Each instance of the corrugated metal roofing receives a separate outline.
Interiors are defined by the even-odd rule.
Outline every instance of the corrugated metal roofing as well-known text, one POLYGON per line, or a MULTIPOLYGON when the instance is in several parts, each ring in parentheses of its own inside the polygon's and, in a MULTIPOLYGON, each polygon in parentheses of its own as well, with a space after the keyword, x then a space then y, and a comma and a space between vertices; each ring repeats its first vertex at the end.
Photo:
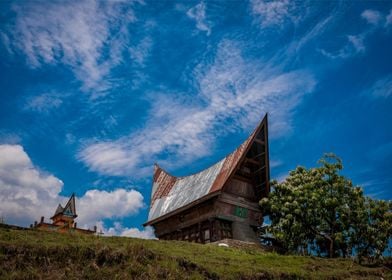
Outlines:
POLYGON ((172 176, 156 165, 154 169, 153 185, 151 197, 151 204, 147 224, 152 221, 158 218, 168 214, 205 196, 211 193, 221 190, 227 180, 235 169, 242 158, 245 154, 256 134, 264 123, 262 121, 260 124, 248 138, 245 142, 240 145, 236 150, 212 166, 198 173, 189 176, 181 177, 172 176))
MULTIPOLYGON (((157 191, 160 189, 171 189, 166 195, 155 199, 151 206, 149 214, 149 221, 153 220, 157 218, 173 211, 198 199, 208 194, 212 185, 222 168, 224 160, 220 161, 209 168, 191 176, 176 178, 174 183, 171 187, 170 184, 172 183, 171 178, 167 181, 162 182, 166 182, 166 186, 159 186, 157 191)), ((158 185, 158 183, 154 181, 154 185, 158 185)), ((165 173, 162 169, 161 174, 165 173)))

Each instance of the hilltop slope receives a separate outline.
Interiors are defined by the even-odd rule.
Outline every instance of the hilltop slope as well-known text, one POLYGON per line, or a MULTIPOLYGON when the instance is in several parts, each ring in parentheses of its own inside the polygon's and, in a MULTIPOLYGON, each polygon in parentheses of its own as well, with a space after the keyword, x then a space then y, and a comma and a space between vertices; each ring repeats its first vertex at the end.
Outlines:
POLYGON ((145 240, 121 237, 103 237, 61 234, 28 230, 26 231, 0 228, 0 279, 36 278, 51 279, 78 279, 82 278, 117 279, 319 279, 382 279, 392 279, 391 271, 386 268, 374 268, 362 267, 348 260, 336 259, 332 260, 308 257, 288 256, 282 256, 271 253, 264 253, 254 249, 241 250, 232 248, 224 248, 211 245, 204 245, 173 241, 145 240))

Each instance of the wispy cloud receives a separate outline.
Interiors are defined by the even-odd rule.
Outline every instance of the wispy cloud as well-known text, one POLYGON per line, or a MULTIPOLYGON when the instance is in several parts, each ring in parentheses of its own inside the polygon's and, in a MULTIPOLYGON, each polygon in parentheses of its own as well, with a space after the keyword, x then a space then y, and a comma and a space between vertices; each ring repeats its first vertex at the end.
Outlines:
POLYGON ((300 70, 283 73, 270 65, 243 58, 239 46, 230 41, 224 40, 219 45, 216 56, 213 62, 207 59, 195 68, 192 78, 198 91, 188 99, 179 94, 173 96, 167 93, 154 94, 149 120, 143 129, 117 140, 91 143, 80 151, 79 158, 92 170, 103 174, 125 176, 144 176, 150 172, 153 161, 160 160, 173 167, 179 162, 183 165, 198 158, 209 155, 218 137, 226 134, 245 130, 249 132, 261 118, 263 112, 268 112, 272 115, 271 132, 271 137, 279 137, 290 132, 292 114, 305 95, 313 90, 315 81, 311 74, 306 71, 300 70))
MULTIPOLYGON (((358 34, 349 34, 345 36, 345 41, 341 48, 337 50, 333 51, 329 51, 321 47, 318 51, 325 56, 332 59, 346 59, 361 54, 365 53, 366 49, 365 42, 366 37, 372 32, 373 32, 374 28, 367 28, 362 32, 358 34)), ((368 20, 375 21, 375 18, 378 14, 381 18, 381 14, 368 10, 366 13, 365 11, 360 15, 364 18, 368 18, 368 20)), ((334 19, 334 15, 327 18, 328 22, 334 19)))
POLYGON ((270 168, 275 168, 281 166, 283 163, 284 162, 278 159, 276 160, 270 160, 270 168))
POLYGON ((61 95, 55 92, 46 92, 48 93, 43 93, 39 95, 35 95, 28 98, 25 105, 25 109, 37 112, 43 113, 47 113, 54 109, 58 108, 63 102, 61 95))
POLYGON ((369 95, 375 98, 387 98, 392 95, 392 75, 387 75, 376 81, 366 92, 369 95))
POLYGON ((388 28, 392 23, 392 8, 387 15, 381 12, 380 11, 367 9, 362 12, 361 17, 367 21, 372 27, 376 29, 381 27, 388 28))
POLYGON ((26 56, 28 65, 33 68, 38 68, 48 64, 54 65, 61 64, 68 66, 82 83, 82 89, 89 92, 93 88, 95 92, 105 90, 109 85, 108 79, 111 70, 123 60, 123 52, 127 47, 130 35, 127 27, 129 23, 134 22, 136 18, 132 10, 132 2, 129 6, 119 2, 112 1, 106 2, 85 0, 87 1, 57 2, 43 2, 37 1, 21 3, 17 2, 12 5, 12 10, 15 14, 15 18, 2 28, 1 35, 9 50, 14 49, 13 53, 20 53, 26 56))
POLYGON ((368 23, 373 25, 377 25, 381 22, 382 18, 382 16, 380 12, 375 10, 373 10, 367 9, 369 10, 365 10, 361 13, 361 17, 365 19, 368 23))
POLYGON ((392 24, 392 8, 386 18, 386 26, 388 26, 392 24))
POLYGON ((291 18, 290 11, 290 7, 291 3, 287 0, 279 1, 280 0, 275 1, 253 0, 249 3, 251 3, 251 7, 252 13, 256 16, 258 21, 262 27, 275 26, 281 26, 283 23, 291 18))
POLYGON ((385 143, 382 144, 368 152, 367 156, 372 160, 382 160, 391 158, 392 154, 392 141, 385 143))
POLYGON ((366 49, 364 41, 367 35, 367 32, 366 32, 356 35, 347 35, 346 38, 346 42, 344 46, 337 51, 333 52, 326 51, 325 49, 319 49, 320 53, 329 58, 334 59, 344 59, 352 57, 356 55, 365 53, 366 49))
POLYGON ((203 1, 198 4, 187 11, 187 16, 192 19, 196 21, 196 28, 202 31, 206 32, 206 33, 208 37, 211 33, 211 29, 210 24, 207 20, 206 17, 206 5, 203 1))
MULTIPOLYGON (((18 145, 9 145, 5 144, 0 146, 0 217, 3 217, 7 223, 16 224, 27 226, 42 216, 49 217, 52 215, 58 203, 64 204, 68 198, 60 195, 63 187, 63 182, 55 176, 41 170, 34 165, 22 146, 18 145)), ((119 188, 113 191, 102 191, 94 189, 88 191, 82 196, 77 199, 78 223, 85 226, 92 226, 103 219, 112 219, 121 218, 137 214, 144 206, 143 197, 140 192, 130 189, 119 188)))
POLYGON ((379 199, 385 195, 390 190, 387 187, 391 184, 392 180, 392 178, 385 178, 381 179, 374 179, 367 181, 361 183, 360 186, 363 187, 366 193, 373 198, 378 199, 379 199))
POLYGON ((144 66, 145 61, 149 54, 153 44, 153 40, 149 37, 145 37, 135 46, 129 48, 129 51, 132 61, 136 62, 139 66, 144 66))
POLYGON ((386 16, 382 13, 376 10, 367 9, 361 13, 361 17, 366 20, 370 24, 363 31, 355 35, 346 35, 347 40, 345 45, 338 50, 333 52, 328 51, 324 49, 319 50, 324 56, 334 59, 343 59, 352 57, 356 55, 365 53, 366 49, 365 40, 373 33, 381 28, 388 26, 392 20, 392 9, 388 16, 386 16), (383 26, 383 21, 385 23, 383 26))
POLYGON ((363 37, 361 36, 348 35, 347 37, 349 42, 352 43, 353 46, 356 52, 357 53, 364 52, 365 50, 364 42, 363 41, 363 37))
POLYGON ((278 48, 275 53, 275 58, 280 65, 283 60, 287 62, 294 61, 299 57, 304 49, 310 45, 317 42, 317 46, 320 46, 320 42, 323 42, 323 38, 338 22, 341 15, 341 7, 340 3, 326 7, 329 12, 320 14, 320 10, 308 5, 303 5, 299 2, 291 1, 269 1, 255 0, 250 2, 250 10, 255 22, 259 25, 260 32, 271 35, 268 31, 277 32, 281 36, 279 33, 290 34, 286 36, 292 40, 287 43, 287 47, 278 48), (296 31, 292 32, 292 27, 296 31), (317 14, 317 22, 315 20, 317 14))

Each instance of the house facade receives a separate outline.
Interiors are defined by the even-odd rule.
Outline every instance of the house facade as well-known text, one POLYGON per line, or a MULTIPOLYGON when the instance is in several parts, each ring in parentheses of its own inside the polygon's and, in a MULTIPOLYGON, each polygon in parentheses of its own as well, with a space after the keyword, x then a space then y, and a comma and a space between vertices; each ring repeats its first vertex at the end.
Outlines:
POLYGON ((267 114, 253 132, 238 148, 221 160, 210 167, 198 173, 183 177, 176 177, 169 174, 160 167, 155 164, 150 208, 148 220, 143 226, 152 226, 155 230, 155 234, 159 239, 176 240, 183 240, 192 242, 205 243, 214 242, 226 238, 253 242, 257 242, 257 227, 262 224, 263 214, 258 202, 269 193, 269 180, 268 119, 267 114))

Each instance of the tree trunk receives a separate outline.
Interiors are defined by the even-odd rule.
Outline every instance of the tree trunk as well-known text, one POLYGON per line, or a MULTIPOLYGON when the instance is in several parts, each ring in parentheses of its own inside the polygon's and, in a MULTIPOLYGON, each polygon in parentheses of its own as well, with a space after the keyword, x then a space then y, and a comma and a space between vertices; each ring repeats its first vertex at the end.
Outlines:
POLYGON ((334 254, 334 244, 333 239, 329 236, 327 235, 323 236, 329 241, 328 252, 329 257, 332 258, 333 258, 334 254))
POLYGON ((333 258, 334 251, 334 247, 333 244, 334 246, 333 242, 334 243, 332 239, 328 240, 330 241, 329 250, 329 257, 332 258, 333 258))

